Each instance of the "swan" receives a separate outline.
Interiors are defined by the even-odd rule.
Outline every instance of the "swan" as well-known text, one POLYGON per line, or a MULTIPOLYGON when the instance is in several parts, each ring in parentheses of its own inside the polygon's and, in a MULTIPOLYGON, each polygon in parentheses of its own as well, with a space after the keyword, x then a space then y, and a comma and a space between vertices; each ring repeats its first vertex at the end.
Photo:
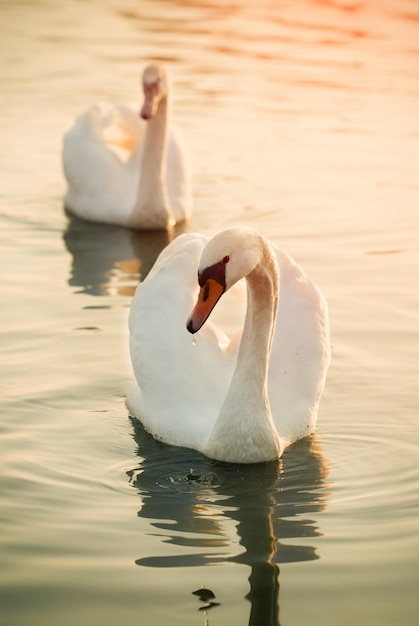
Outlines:
POLYGON ((79 116, 64 138, 63 147, 63 167, 68 186, 64 201, 66 209, 84 219, 120 225, 135 229, 166 229, 176 223, 189 220, 192 208, 192 200, 189 165, 185 146, 180 132, 169 124, 169 80, 165 68, 159 64, 152 64, 144 70, 142 81, 144 101, 139 117, 135 109, 127 105, 113 106, 107 103, 98 103, 79 116))
POLYGON ((323 295, 294 260, 256 231, 240 227, 222 231, 212 238, 196 233, 183 234, 168 245, 162 252, 145 280, 138 286, 132 302, 129 316, 130 352, 136 383, 128 393, 126 402, 129 410, 155 438, 169 444, 195 449, 216 460, 232 463, 259 463, 279 458, 287 446, 315 430, 318 408, 330 360, 328 305, 323 295), (208 317, 222 295, 231 288, 242 284, 247 283, 247 306, 242 332, 230 339, 208 317), (200 334, 193 339, 187 332, 200 334))

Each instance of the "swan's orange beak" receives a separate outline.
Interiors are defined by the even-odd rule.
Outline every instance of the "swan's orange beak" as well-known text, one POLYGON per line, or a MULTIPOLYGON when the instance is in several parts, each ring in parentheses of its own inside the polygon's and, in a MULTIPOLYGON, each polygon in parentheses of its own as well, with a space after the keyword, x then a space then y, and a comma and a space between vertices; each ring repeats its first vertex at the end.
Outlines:
POLYGON ((154 94, 155 93, 146 93, 144 102, 142 107, 140 111, 140 117, 146 120, 153 118, 156 114, 158 106, 158 101, 154 94))
POLYGON ((208 318, 211 312, 225 290, 224 286, 212 278, 208 278, 202 286, 199 293, 197 302, 186 323, 187 329, 192 334, 196 333, 203 325, 208 318))

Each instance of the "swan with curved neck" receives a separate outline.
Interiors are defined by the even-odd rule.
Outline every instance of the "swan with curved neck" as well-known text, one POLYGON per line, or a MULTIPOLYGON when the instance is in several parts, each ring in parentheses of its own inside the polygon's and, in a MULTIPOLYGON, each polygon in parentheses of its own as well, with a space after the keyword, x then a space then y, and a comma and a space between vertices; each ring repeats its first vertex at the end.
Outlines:
POLYGON ((276 249, 258 232, 237 228, 223 231, 210 240, 198 235, 183 235, 165 249, 145 281, 137 289, 130 313, 130 349, 137 384, 126 399, 129 409, 155 437, 171 444, 194 448, 215 459, 235 463, 257 463, 278 458, 286 446, 315 430, 318 407, 330 359, 329 331, 327 305, 322 295, 291 257, 276 249), (247 284, 247 308, 238 351, 234 340, 229 342, 208 318, 221 296, 244 277, 247 284), (195 346, 186 340, 183 315, 189 332, 200 332, 195 346), (195 307, 196 279, 198 273, 199 293, 195 307), (151 309, 156 317, 155 324, 151 319, 151 309))
POLYGON ((80 116, 64 138, 63 155, 63 165, 68 184, 65 205, 68 210, 85 219, 116 224, 136 229, 164 229, 190 218, 192 206, 189 166, 185 148, 180 133, 170 125, 169 81, 164 66, 155 64, 147 67, 144 71, 142 81, 144 100, 139 116, 128 106, 96 105, 80 116))
POLYGON ((282 446, 272 418, 267 388, 269 358, 277 313, 279 290, 279 273, 277 260, 267 242, 261 235, 247 230, 226 231, 211 241, 203 251, 198 272, 200 290, 198 301, 187 322, 188 332, 195 333, 202 327, 221 295, 242 278, 246 278, 248 290, 247 310, 236 365, 230 385, 216 421, 208 439, 203 448, 203 452, 212 458, 234 462, 254 462, 270 460, 279 457, 282 451, 282 446))

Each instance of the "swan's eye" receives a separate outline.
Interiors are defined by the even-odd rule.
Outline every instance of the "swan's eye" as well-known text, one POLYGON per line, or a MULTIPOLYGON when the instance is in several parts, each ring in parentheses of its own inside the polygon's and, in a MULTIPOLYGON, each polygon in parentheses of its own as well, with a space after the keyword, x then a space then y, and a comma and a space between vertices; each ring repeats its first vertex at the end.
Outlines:
POLYGON ((224 257, 222 261, 224 263, 222 264, 227 264, 229 262, 230 258, 228 255, 224 257))

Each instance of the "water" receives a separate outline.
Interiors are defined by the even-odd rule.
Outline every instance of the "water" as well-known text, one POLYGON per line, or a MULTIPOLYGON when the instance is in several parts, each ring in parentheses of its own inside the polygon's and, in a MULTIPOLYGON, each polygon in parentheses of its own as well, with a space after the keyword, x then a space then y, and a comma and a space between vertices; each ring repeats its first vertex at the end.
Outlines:
MULTIPOLYGON (((248 625, 417 624, 419 442, 418 292, 419 122, 419 5, 416 0, 255 2, 96 1, 3 1, 0 5, 2 32, 1 173, 1 319, 2 372, 0 562, 1 623, 6 626, 63 624, 239 624, 248 625), (127 316, 134 287, 147 273, 167 238, 70 220, 63 212, 64 183, 60 162, 61 138, 78 112, 98 99, 139 101, 139 73, 151 58, 167 63, 175 88, 174 119, 183 129, 192 159, 195 207, 191 229, 211 233, 237 223, 258 229, 293 255, 321 287, 330 304, 333 358, 319 415, 317 435, 290 448, 279 462, 255 468, 216 464, 195 452, 159 445, 130 420, 123 400, 132 380, 128 351, 127 316), (210 608, 193 592, 203 587, 213 591, 217 605, 210 608)), ((219 320, 230 331, 235 324, 228 308, 219 311, 219 320)))

